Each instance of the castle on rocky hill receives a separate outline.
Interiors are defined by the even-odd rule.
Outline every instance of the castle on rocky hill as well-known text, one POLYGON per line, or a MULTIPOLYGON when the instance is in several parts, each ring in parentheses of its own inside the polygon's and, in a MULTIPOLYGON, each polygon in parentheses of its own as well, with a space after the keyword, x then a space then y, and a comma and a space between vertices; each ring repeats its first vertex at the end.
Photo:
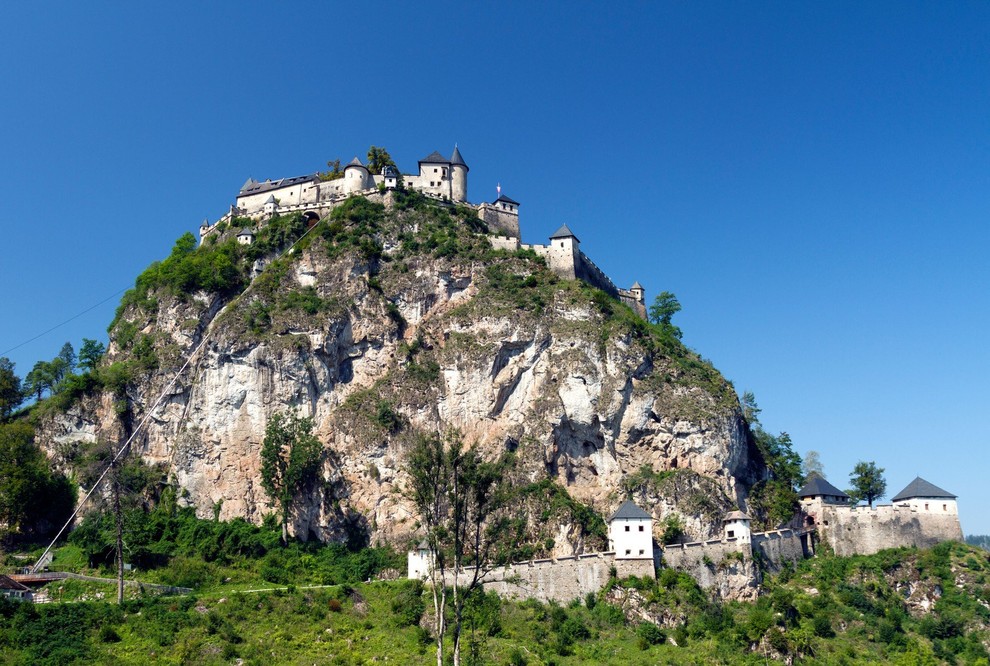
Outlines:
MULTIPOLYGON (((498 191, 498 197, 490 203, 471 204, 467 199, 469 169, 456 145, 449 159, 435 151, 419 161, 417 174, 401 174, 391 165, 374 174, 355 156, 345 167, 341 177, 326 181, 317 174, 261 181, 250 178, 244 183, 226 214, 214 223, 205 220, 199 229, 201 243, 223 223, 238 218, 248 218, 259 224, 275 215, 299 213, 313 221, 319 220, 350 196, 387 196, 390 191, 401 188, 417 191, 441 203, 471 206, 488 227, 493 248, 509 250, 531 250, 545 259, 550 269, 562 278, 581 280, 621 300, 646 319, 645 291, 638 281, 627 289, 618 287, 581 249, 578 237, 563 223, 546 244, 523 244, 520 239, 519 203, 498 191)), ((244 229, 238 236, 238 241, 250 243, 254 235, 250 229, 244 229)))
MULTIPOLYGON (((825 544, 837 555, 873 554, 885 548, 908 547, 928 548, 942 541, 963 539, 957 511, 956 496, 918 477, 893 497, 891 504, 867 508, 853 504, 850 497, 820 476, 812 475, 798 493, 800 507, 790 524, 769 532, 752 532, 750 516, 740 510, 727 513, 722 522, 722 538, 704 541, 659 545, 654 540, 654 516, 630 501, 623 502, 608 520, 608 551, 513 563, 486 571, 481 579, 487 589, 509 598, 528 598, 565 603, 602 589, 612 575, 656 577, 657 567, 664 566, 689 573, 704 588, 716 591, 723 597, 743 599, 757 597, 763 573, 776 573, 792 562, 814 556, 817 547, 825 544)), ((432 557, 425 541, 408 554, 408 578, 428 579, 432 557)), ((473 567, 457 575, 464 583, 472 577, 473 567)))

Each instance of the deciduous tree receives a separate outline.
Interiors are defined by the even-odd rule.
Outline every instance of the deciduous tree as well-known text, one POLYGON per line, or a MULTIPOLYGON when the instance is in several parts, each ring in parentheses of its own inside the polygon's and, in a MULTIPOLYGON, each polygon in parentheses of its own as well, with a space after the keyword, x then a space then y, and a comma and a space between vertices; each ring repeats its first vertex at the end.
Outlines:
POLYGON ((288 522, 296 497, 316 480, 322 459, 322 445, 312 433, 313 419, 300 417, 294 413, 285 414, 275 413, 268 423, 261 452, 262 470, 262 486, 280 510, 283 543, 288 541, 288 522))
POLYGON ((675 295, 668 291, 664 291, 656 296, 653 304, 649 308, 649 318, 652 323, 659 325, 670 331, 673 335, 679 339, 682 334, 679 328, 675 326, 671 323, 673 315, 681 310, 681 306, 675 295))
POLYGON ((397 166, 385 148, 372 145, 369 149, 367 156, 367 168, 371 174, 380 174, 385 166, 397 166))
POLYGON ((886 481, 883 475, 885 468, 878 468, 874 461, 866 462, 861 461, 856 464, 850 478, 853 488, 851 495, 856 501, 867 501, 871 509, 874 501, 883 497, 886 492, 886 481))
POLYGON ((33 429, 25 423, 11 423, 0 426, 0 522, 13 532, 33 536, 45 534, 52 526, 63 524, 72 509, 74 493, 70 482, 63 476, 51 470, 48 460, 35 443, 33 429))
POLYGON ((4 420, 9 417, 13 410, 17 408, 23 400, 21 381, 14 371, 14 365, 7 357, 0 357, 0 421, 4 420))
POLYGON ((409 494, 416 507, 425 531, 431 561, 430 574, 434 604, 437 665, 441 666, 447 626, 446 617, 448 590, 453 608, 453 647, 454 665, 461 664, 461 645, 464 605, 472 591, 478 588, 503 533, 509 489, 506 476, 513 459, 510 455, 496 462, 485 462, 474 449, 465 449, 459 435, 449 435, 445 440, 438 437, 420 437, 409 456, 407 470, 411 480, 409 494), (470 571, 463 571, 466 564, 474 565, 470 571))
POLYGON ((803 460, 802 465, 803 472, 805 477, 809 477, 813 474, 822 478, 826 478, 823 465, 820 458, 820 454, 814 450, 809 450, 806 454, 803 460))

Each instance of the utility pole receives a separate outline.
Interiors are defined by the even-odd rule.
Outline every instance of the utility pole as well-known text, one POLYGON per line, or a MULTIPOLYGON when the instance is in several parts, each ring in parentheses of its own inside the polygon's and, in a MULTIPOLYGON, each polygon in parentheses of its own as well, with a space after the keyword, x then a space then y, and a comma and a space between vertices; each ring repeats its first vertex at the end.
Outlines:
POLYGON ((116 525, 116 549, 117 571, 117 600, 118 604, 122 604, 124 595, 124 574, 123 551, 123 528, 120 497, 120 480, 118 463, 115 461, 111 463, 112 471, 113 503, 116 525))

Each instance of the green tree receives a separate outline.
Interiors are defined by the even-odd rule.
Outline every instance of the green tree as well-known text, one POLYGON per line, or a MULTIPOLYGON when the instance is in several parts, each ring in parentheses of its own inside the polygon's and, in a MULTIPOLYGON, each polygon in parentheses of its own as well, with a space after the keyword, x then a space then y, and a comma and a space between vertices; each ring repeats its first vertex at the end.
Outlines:
POLYGON ((855 466, 850 478, 853 488, 851 495, 855 501, 867 501, 871 509, 874 501, 883 497, 886 492, 886 481, 883 476, 884 468, 878 468, 874 461, 866 462, 860 461, 855 466))
POLYGON ((485 462, 474 449, 465 449, 460 436, 452 435, 444 440, 438 437, 420 437, 410 453, 406 468, 411 480, 409 492, 424 528, 432 565, 430 569, 434 607, 434 631, 437 649, 437 665, 441 666, 447 627, 446 617, 448 594, 453 608, 452 642, 455 666, 461 664, 461 641, 465 603, 473 591, 479 588, 484 574, 490 569, 494 553, 506 532, 506 510, 509 504, 509 488, 507 474, 513 462, 511 454, 495 462, 485 462), (467 564, 475 566, 465 574, 457 575, 467 564))
POLYGON ((673 315, 681 310, 681 306, 675 295, 668 291, 664 291, 656 296, 653 304, 649 308, 649 318, 652 323, 659 325, 673 333, 679 340, 682 334, 680 329, 671 323, 673 315))
POLYGON ((83 368, 86 372, 92 372, 98 365, 105 353, 105 348, 103 343, 94 340, 83 338, 83 342, 78 355, 78 365, 83 368))
POLYGON ((50 468, 48 459, 34 442, 34 432, 30 425, 23 423, 0 424, 0 522, 13 532, 26 536, 40 536, 63 524, 73 507, 74 495, 72 485, 63 475, 53 472, 50 468))
POLYGON ((38 361, 26 376, 23 386, 23 391, 25 396, 35 396, 37 400, 41 400, 44 392, 52 392, 55 385, 55 369, 50 361, 38 361))
POLYGON ((368 150, 367 159, 367 168, 372 175, 381 174, 382 170, 387 166, 397 166, 385 148, 372 145, 368 150))
POLYGON ((56 359, 60 362, 59 367, 61 374, 57 379, 60 381, 70 374, 74 372, 76 364, 76 355, 73 347, 70 342, 66 342, 61 349, 56 359))
POLYGON ((793 443, 789 435, 785 432, 774 435, 764 430, 757 417, 761 411, 757 404, 755 397, 751 392, 745 392, 743 398, 743 412, 746 419, 751 441, 762 458, 769 472, 768 477, 755 484, 751 492, 751 506, 758 523, 764 527, 771 529, 790 519, 797 508, 797 489, 804 480, 801 457, 793 450, 793 443))
POLYGON ((342 178, 344 174, 340 159, 335 159, 327 162, 327 165, 330 170, 325 172, 318 172, 318 177, 323 181, 329 181, 342 178))
POLYGON ((23 400, 21 381, 14 371, 14 363, 5 357, 0 357, 0 421, 7 419, 14 410, 20 405, 23 400))
POLYGON ((303 418, 293 413, 285 414, 277 413, 269 420, 261 452, 263 488, 278 506, 281 516, 282 539, 285 544, 288 540, 288 522, 296 497, 317 479, 322 459, 322 445, 312 433, 313 423, 311 418, 303 418))
POLYGON ((744 418, 751 428, 755 428, 760 424, 759 415, 762 410, 758 407, 754 393, 750 391, 744 391, 742 398, 742 409, 744 418))

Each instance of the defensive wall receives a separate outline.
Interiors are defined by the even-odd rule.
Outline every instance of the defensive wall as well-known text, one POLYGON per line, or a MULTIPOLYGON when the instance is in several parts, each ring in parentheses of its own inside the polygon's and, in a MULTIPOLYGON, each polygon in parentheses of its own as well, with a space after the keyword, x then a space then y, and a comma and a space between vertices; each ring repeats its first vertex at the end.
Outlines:
POLYGON ((958 516, 955 512, 938 513, 921 511, 909 505, 879 505, 871 509, 867 507, 851 507, 836 505, 824 505, 819 510, 817 520, 818 539, 828 544, 836 555, 872 554, 884 549, 906 546, 929 548, 942 541, 951 540, 963 541, 963 536, 958 516))
MULTIPOLYGON (((481 579, 486 590, 498 593, 500 597, 521 599, 534 598, 543 602, 554 601, 565 603, 603 589, 608 581, 613 567, 619 577, 637 576, 655 578, 655 567, 653 558, 637 559, 616 558, 614 552, 597 552, 574 556, 515 563, 485 572, 481 579)), ((468 584, 474 574, 474 568, 466 568, 458 577, 458 584, 468 584)))
POLYGON ((810 533, 797 531, 790 529, 783 529, 775 531, 752 534, 753 557, 759 558, 762 571, 769 573, 778 573, 786 563, 799 561, 812 555, 812 551, 810 543, 810 533))

